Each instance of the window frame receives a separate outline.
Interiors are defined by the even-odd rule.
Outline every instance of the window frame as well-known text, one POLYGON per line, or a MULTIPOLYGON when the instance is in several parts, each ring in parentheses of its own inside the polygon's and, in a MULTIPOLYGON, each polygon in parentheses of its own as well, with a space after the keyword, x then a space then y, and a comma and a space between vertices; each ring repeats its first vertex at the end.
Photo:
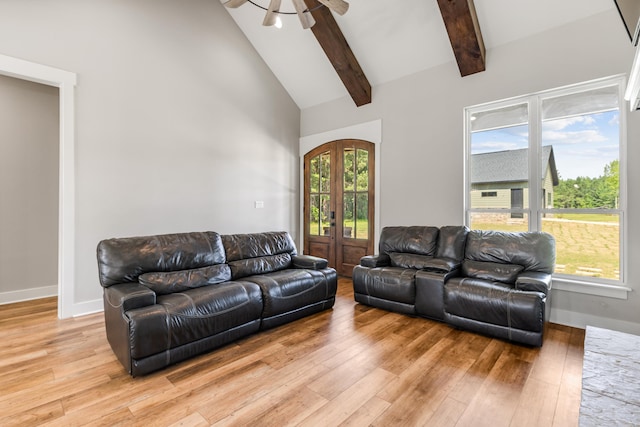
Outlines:
POLYGON ((529 231, 542 230, 542 215, 550 213, 611 213, 619 214, 619 247, 620 253, 619 280, 554 273, 553 280, 555 289, 626 299, 631 288, 626 286, 627 242, 625 230, 627 230, 627 166, 626 162, 627 130, 627 110, 624 98, 624 91, 626 80, 624 75, 613 76, 487 103, 480 104, 464 108, 464 197, 463 204, 465 225, 470 226, 472 213, 488 212, 510 214, 510 213, 525 214, 528 218, 528 227, 529 231), (619 134, 619 202, 618 209, 559 209, 546 207, 546 201, 542 199, 542 163, 541 159, 542 145, 542 123, 541 108, 544 100, 557 97, 617 85, 618 92, 619 134), (505 208, 471 208, 471 181, 470 177, 471 157, 471 117, 476 114, 509 107, 526 104, 528 117, 528 186, 527 207, 521 209, 505 208))

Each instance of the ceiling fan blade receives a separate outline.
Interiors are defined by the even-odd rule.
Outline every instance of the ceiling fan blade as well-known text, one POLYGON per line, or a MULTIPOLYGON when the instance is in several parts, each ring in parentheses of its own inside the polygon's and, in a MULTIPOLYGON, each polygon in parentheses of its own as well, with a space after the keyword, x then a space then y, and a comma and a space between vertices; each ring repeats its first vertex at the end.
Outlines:
POLYGON ((293 3, 299 18, 302 25, 303 29, 307 29, 313 26, 316 22, 312 15, 308 10, 303 0, 292 0, 293 3))
POLYGON ((227 0, 224 4, 224 6, 231 8, 236 8, 243 5, 243 4, 247 2, 247 0, 227 0))
POLYGON ((317 0, 321 3, 340 15, 343 15, 348 11, 349 7, 349 3, 343 0, 317 0))
POLYGON ((271 26, 275 25, 276 21, 277 13, 279 10, 281 4, 281 0, 271 0, 266 14, 263 23, 264 26, 271 26))

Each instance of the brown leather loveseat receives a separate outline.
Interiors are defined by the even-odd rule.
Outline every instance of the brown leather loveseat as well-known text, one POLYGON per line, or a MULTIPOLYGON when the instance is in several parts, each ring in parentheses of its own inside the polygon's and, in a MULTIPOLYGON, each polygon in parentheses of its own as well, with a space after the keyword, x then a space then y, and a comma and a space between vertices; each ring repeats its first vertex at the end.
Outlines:
POLYGON ((470 230, 464 226, 423 227, 385 227, 380 235, 379 255, 363 257, 359 266, 354 267, 353 280, 355 301, 393 311, 440 320, 457 327, 532 346, 542 346, 544 322, 548 320, 552 271, 555 263, 555 240, 550 234, 538 232, 510 232, 470 230))

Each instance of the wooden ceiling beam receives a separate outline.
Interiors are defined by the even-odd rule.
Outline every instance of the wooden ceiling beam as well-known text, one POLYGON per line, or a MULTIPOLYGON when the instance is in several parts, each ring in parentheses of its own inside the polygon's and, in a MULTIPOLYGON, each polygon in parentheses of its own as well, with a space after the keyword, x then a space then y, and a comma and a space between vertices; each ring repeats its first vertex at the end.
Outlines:
POLYGON ((348 91, 353 100, 358 107, 367 104, 371 103, 371 86, 363 71, 330 10, 326 7, 322 7, 316 8, 321 4, 316 0, 305 0, 307 7, 311 10, 312 15, 316 22, 311 28, 314 35, 348 91))
POLYGON ((462 77, 485 70, 485 48, 477 17, 473 0, 437 0, 444 22, 459 68, 462 77))

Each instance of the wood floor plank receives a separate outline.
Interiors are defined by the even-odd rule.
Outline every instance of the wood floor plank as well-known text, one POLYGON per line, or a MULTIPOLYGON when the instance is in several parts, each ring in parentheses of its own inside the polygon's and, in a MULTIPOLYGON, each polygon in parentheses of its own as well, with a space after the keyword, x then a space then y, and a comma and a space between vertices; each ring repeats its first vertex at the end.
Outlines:
POLYGON ((551 384, 535 378, 530 377, 525 384, 520 396, 520 400, 510 424, 511 426, 526 427, 549 426, 553 424, 560 388, 558 384, 551 384), (531 402, 536 402, 536 405, 531 405, 531 402))
POLYGON ((348 427, 369 426, 383 413, 387 410, 390 405, 390 403, 381 399, 376 396, 374 396, 361 406, 348 418, 340 424, 340 427, 348 427))
POLYGON ((251 403, 235 411, 213 425, 218 426, 246 426, 250 425, 254 427, 278 427, 297 424, 326 404, 328 400, 296 381, 281 386, 251 403))
POLYGON ((41 425, 45 423, 59 418, 64 415, 64 410, 60 401, 52 401, 36 407, 31 408, 13 416, 7 417, 0 416, 0 425, 7 427, 19 427, 37 425, 41 425))
POLYGON ((531 370, 531 363, 522 360, 512 354, 506 349, 497 360, 493 368, 466 409, 459 421, 462 425, 474 425, 478 427, 492 427, 509 426, 515 412, 525 384, 531 370))
POLYGON ((413 426, 418 425, 425 425, 438 409, 449 393, 464 376, 475 360, 463 354, 454 355, 452 352, 442 353, 437 362, 430 365, 424 365, 421 373, 414 376, 411 380, 406 382, 407 386, 403 392, 396 398, 391 407, 375 420, 374 425, 384 426, 395 425, 413 426))
POLYGON ((380 368, 376 369, 351 386, 335 398, 306 418, 298 425, 302 426, 315 427, 320 425, 335 426, 345 421, 361 407, 374 397, 376 393, 396 376, 380 368))
POLYGON ((0 306, 0 333, 4 344, 0 349, 0 426, 203 426, 208 425, 317 426, 421 425, 432 426, 519 426, 536 425, 577 426, 580 400, 584 330, 548 323, 543 348, 525 347, 452 328, 446 324, 368 307, 354 301, 351 280, 340 278, 335 308, 262 332, 141 378, 131 378, 117 361, 106 340, 103 313, 62 320, 57 319, 56 298, 0 306))
POLYGON ((466 404, 460 402, 454 399, 448 397, 443 400, 431 417, 426 421, 425 426, 434 427, 452 427, 457 425, 460 418, 466 407, 466 404))

